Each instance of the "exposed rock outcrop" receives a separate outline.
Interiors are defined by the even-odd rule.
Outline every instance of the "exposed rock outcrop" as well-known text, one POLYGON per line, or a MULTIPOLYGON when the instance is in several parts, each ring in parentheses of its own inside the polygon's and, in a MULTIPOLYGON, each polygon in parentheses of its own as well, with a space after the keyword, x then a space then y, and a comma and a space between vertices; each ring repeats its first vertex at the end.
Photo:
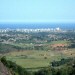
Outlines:
POLYGON ((6 65, 5 67, 4 64, 0 61, 0 75, 11 75, 7 68, 6 69, 6 65))

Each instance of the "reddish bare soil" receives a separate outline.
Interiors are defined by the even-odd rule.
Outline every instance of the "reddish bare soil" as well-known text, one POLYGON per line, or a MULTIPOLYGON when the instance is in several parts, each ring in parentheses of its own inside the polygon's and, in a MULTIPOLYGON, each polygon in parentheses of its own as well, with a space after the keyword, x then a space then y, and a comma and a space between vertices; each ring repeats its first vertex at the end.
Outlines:
POLYGON ((59 47, 64 47, 68 45, 66 44, 54 44, 50 46, 54 47, 52 48, 59 47))

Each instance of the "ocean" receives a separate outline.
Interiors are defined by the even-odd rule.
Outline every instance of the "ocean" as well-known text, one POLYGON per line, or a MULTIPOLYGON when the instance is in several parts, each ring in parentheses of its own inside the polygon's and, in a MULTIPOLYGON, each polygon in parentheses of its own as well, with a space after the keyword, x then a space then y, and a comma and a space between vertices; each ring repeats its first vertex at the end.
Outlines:
POLYGON ((62 29, 75 29, 75 23, 24 23, 20 24, 22 23, 18 24, 19 23, 13 24, 2 24, 4 23, 0 24, 0 29, 8 29, 6 28, 13 29, 19 29, 17 28, 22 29, 40 29, 44 28, 42 29, 49 28, 58 28, 58 27, 62 29))

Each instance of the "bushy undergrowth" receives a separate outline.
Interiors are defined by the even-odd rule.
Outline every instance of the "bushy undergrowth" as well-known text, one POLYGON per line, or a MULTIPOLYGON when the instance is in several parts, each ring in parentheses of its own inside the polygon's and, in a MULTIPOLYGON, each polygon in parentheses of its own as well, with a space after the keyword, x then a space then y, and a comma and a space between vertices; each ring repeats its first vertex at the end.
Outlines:
MULTIPOLYGON (((6 59, 7 58, 3 57, 0 59, 3 64, 8 68, 12 75, 75 75, 75 60, 72 60, 66 63, 64 66, 60 67, 61 66, 57 67, 49 66, 49 67, 41 69, 41 70, 34 72, 27 71, 25 68, 23 68, 15 63, 11 61, 6 60, 6 59)), ((61 61, 60 60, 60 62, 61 62, 61 61)))

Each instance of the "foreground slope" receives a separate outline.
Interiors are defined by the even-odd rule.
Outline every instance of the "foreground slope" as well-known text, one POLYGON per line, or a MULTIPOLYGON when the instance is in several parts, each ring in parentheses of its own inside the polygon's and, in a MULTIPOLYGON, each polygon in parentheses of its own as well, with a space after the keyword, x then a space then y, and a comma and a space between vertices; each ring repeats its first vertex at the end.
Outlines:
POLYGON ((11 75, 8 70, 0 60, 0 75, 11 75))

